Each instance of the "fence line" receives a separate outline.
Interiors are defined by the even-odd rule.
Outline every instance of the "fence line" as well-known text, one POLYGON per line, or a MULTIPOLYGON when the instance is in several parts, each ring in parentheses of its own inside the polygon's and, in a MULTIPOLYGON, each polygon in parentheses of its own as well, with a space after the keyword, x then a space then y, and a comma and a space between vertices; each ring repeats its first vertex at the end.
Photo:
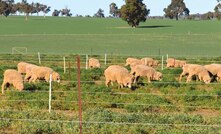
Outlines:
MULTIPOLYGON (((148 106, 163 107, 169 107, 184 108, 194 108, 209 109, 221 109, 221 107, 217 107, 201 106, 179 106, 164 104, 146 104, 138 103, 140 104, 136 103, 126 103, 110 102, 96 102, 82 101, 82 103, 93 104, 109 104, 124 105, 142 106, 148 106)), ((48 102, 48 100, 2 100, 0 101, 9 102, 48 102)), ((58 100, 53 100, 50 102, 59 102, 74 103, 78 103, 78 101, 74 101, 58 100)))
MULTIPOLYGON (((218 97, 220 96, 221 98, 221 95, 215 94, 173 94, 167 93, 169 94, 165 94, 159 93, 161 94, 153 93, 136 93, 120 92, 82 92, 82 94, 103 94, 118 95, 141 95, 156 96, 184 96, 199 97, 218 97)), ((6 92, 10 92, 25 93, 48 93, 49 91, 23 91, 21 92, 16 90, 12 90, 10 91, 6 90, 6 92)), ((79 92, 75 91, 51 91, 53 93, 72 93, 76 94, 79 92)))
MULTIPOLYGON (((138 123, 122 122, 106 122, 90 121, 84 121, 81 123, 86 124, 101 124, 118 125, 136 125, 153 126, 174 126, 191 127, 216 127, 220 128, 221 126, 221 124, 213 124, 209 125, 201 124, 172 124, 173 123, 169 124, 153 123, 138 123)), ((80 121, 61 120, 47 120, 31 119, 21 119, 5 118, 0 118, 0 120, 5 121, 18 121, 35 122, 48 122, 53 123, 51 122, 66 123, 74 123, 79 124, 80 121)))
MULTIPOLYGON (((181 82, 167 81, 163 81, 165 82, 160 81, 156 82, 152 81, 153 82, 148 83, 150 82, 142 82, 140 83, 146 84, 179 84, 183 85, 181 84, 188 85, 221 85, 221 84, 220 82, 212 83, 211 83, 206 84, 202 82, 197 81, 199 82, 193 82, 195 81, 190 82, 186 83, 188 82, 181 82)), ((81 83, 89 83, 100 82, 105 83, 105 80, 95 80, 93 81, 81 81, 81 83)), ((63 82, 68 83, 66 82, 75 83, 79 82, 77 81, 73 81, 75 80, 71 81, 66 80, 64 81, 60 81, 61 84, 63 82)), ((0 80, 0 82, 3 82, 3 80, 0 80)), ((140 82, 138 82, 139 85, 140 82)), ((15 80, 14 82, 16 82, 15 80)))

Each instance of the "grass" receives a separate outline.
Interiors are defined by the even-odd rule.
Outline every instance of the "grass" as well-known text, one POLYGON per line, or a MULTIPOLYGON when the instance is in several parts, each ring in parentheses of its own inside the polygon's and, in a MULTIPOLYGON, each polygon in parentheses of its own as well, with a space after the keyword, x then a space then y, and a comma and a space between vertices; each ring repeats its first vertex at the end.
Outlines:
MULTIPOLYGON (((164 77, 162 83, 153 82, 150 85, 145 78, 140 80, 145 85, 137 85, 137 90, 131 90, 127 88, 119 89, 116 84, 110 87, 104 86, 104 80, 103 73, 106 66, 102 63, 102 69, 92 69, 86 70, 82 67, 81 74, 81 83, 83 106, 83 120, 88 123, 83 123, 83 133, 149 133, 195 133, 203 131, 205 133, 219 133, 221 120, 220 118, 221 112, 220 83, 216 82, 212 84, 206 85, 202 83, 194 81, 190 84, 178 83, 177 79, 182 69, 164 69, 162 72, 164 77), (83 81, 91 81, 89 84, 83 81), (166 83, 170 81, 174 83, 166 83)), ((62 55, 42 55, 42 65, 51 67, 60 73, 62 80, 60 84, 52 83, 52 113, 48 113, 48 83, 42 82, 34 84, 26 83, 24 92, 19 92, 11 88, 6 91, 6 95, 0 97, 0 116, 1 120, 0 125, 0 133, 64 133, 79 133, 78 117, 78 96, 76 78, 75 59, 75 55, 66 55, 67 61, 71 60, 71 78, 69 75, 67 66, 67 72, 65 75, 62 68, 63 64, 62 55)), ((38 60, 35 59, 35 55, 20 55, 0 54, 0 74, 7 68, 16 68, 16 64, 20 61, 27 61, 38 65, 38 60)), ((189 62, 203 64, 209 61, 220 61, 220 57, 208 59, 201 58, 195 59, 185 59, 189 62)), ((120 57, 114 56, 107 62, 117 64, 125 62, 125 57, 120 57)), ((82 61, 81 66, 85 66, 84 60, 85 56, 81 56, 82 61)), ((94 56, 101 60, 103 56, 94 56)), ((2 75, 0 75, 0 82, 2 80, 2 75)))
MULTIPOLYGON (((38 64, 37 52, 41 52, 42 65, 50 67, 57 71, 61 76, 62 82, 59 84, 53 82, 52 91, 52 113, 48 113, 48 83, 42 82, 35 84, 25 83, 25 90, 21 92, 16 91, 12 88, 6 91, 6 95, 0 97, 0 133, 79 133, 78 116, 77 92, 76 73, 76 54, 89 54, 89 57, 97 57, 101 62, 102 69, 97 69, 85 70, 85 56, 81 55, 81 80, 90 82, 82 82, 83 118, 87 123, 83 123, 83 133, 175 133, 219 133, 221 129, 221 98, 220 83, 216 82, 208 85, 194 81, 189 84, 176 82, 182 69, 157 69, 163 73, 163 79, 162 83, 153 82, 152 84, 146 83, 146 78, 140 80, 144 85, 137 85, 137 90, 132 90, 125 88, 121 89, 115 84, 110 87, 105 87, 103 73, 105 68, 111 64, 124 64, 127 57, 130 56, 141 58, 145 55, 150 55, 160 61, 162 55, 177 56, 189 63, 205 64, 214 63, 221 63, 220 48, 221 34, 219 25, 220 21, 185 21, 163 20, 149 20, 145 23, 142 23, 140 28, 129 28, 125 22, 119 19, 74 18, 64 18, 48 17, 44 19, 40 17, 30 17, 29 21, 24 21, 24 17, 11 16, 7 18, 1 17, 0 34, 0 74, 3 74, 4 70, 11 68, 16 69, 17 62, 24 61, 39 65, 38 64), (10 55, 11 47, 28 47, 28 55, 10 55), (66 56, 66 74, 63 73, 63 56, 66 56), (104 65, 104 53, 108 53, 108 65, 104 65), (29 101, 18 101, 20 100, 31 100, 29 101)), ((0 82, 4 77, 0 75, 0 82)))
POLYGON ((39 52, 47 54, 103 54, 105 53, 119 55, 164 55, 168 54, 171 56, 221 56, 219 51, 221 38, 220 39, 221 29, 219 26, 220 21, 186 21, 164 20, 147 20, 147 22, 141 24, 140 28, 130 28, 125 22, 120 19, 112 19, 108 18, 104 19, 90 18, 64 18, 48 17, 45 19, 41 17, 30 17, 28 21, 25 21, 23 17, 11 16, 7 18, 1 18, 0 37, 1 53, 10 53, 13 46, 14 47, 28 47, 28 53, 33 54, 39 52))

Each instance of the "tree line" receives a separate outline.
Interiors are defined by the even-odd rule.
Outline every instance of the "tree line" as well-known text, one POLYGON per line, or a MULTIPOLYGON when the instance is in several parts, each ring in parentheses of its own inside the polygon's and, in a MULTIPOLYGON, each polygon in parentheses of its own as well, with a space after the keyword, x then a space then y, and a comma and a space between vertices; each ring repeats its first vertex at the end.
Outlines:
MULTIPOLYGON (((143 2, 143 0, 124 0, 125 4, 119 8, 118 7, 115 3, 111 3, 109 6, 109 12, 111 16, 112 17, 117 18, 121 18, 127 22, 130 26, 135 27, 139 26, 140 21, 141 22, 145 22, 148 17, 150 13, 150 9, 148 9, 146 5, 143 2)), ((218 4, 214 7, 214 12, 210 12, 203 14, 190 14, 190 11, 188 7, 186 7, 184 0, 171 0, 171 2, 167 7, 163 9, 165 18, 174 19, 178 20, 179 18, 190 19, 200 18, 201 19, 212 19, 214 18, 221 19, 221 0, 216 0, 218 4)), ((38 3, 28 3, 27 0, 21 0, 21 2, 15 3, 14 0, 0 0, 0 15, 4 15, 6 17, 10 15, 11 14, 15 14, 18 12, 19 14, 24 13, 26 17, 25 17, 27 21, 29 14, 35 14, 35 12, 38 16, 39 12, 41 12, 45 15, 49 12, 51 7, 37 2, 38 3)), ((55 9, 52 14, 52 16, 60 16, 58 15, 67 16, 72 16, 70 9, 66 8, 65 9, 59 10, 55 9)), ((101 8, 92 16, 95 17, 103 18, 105 17, 104 12, 101 8)), ((90 17, 88 14, 86 17, 90 17)), ((82 15, 78 15, 76 16, 80 16, 82 15)))
MULTIPOLYGON (((7 17, 11 14, 17 14, 17 13, 21 14, 25 14, 25 19, 27 20, 29 15, 32 14, 36 14, 38 15, 41 11, 44 15, 44 16, 51 11, 50 6, 44 4, 38 3, 40 2, 34 3, 35 2, 29 3, 28 4, 27 0, 21 0, 21 2, 15 3, 15 1, 13 0, 0 0, 0 15, 7 17)), ((64 8, 66 9, 56 10, 56 9, 53 11, 52 16, 59 16, 61 14, 63 16, 72 16, 71 12, 70 14, 70 9, 64 8)))

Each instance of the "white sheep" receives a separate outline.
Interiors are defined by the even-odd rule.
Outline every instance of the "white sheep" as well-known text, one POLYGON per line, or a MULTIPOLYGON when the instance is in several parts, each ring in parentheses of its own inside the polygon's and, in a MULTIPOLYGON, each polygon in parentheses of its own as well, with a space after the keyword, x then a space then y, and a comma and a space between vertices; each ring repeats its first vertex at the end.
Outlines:
POLYGON ((25 74, 26 72, 26 66, 30 64, 29 63, 23 62, 19 62, 17 65, 18 72, 21 74, 25 74))
POLYGON ((57 72, 53 71, 54 70, 48 67, 38 66, 35 67, 34 66, 31 70, 31 79, 30 77, 29 82, 34 82, 38 79, 43 79, 47 82, 49 82, 50 78, 50 73, 52 76, 52 81, 57 81, 59 84, 60 80, 60 76, 57 72))
POLYGON ((100 64, 98 59, 92 58, 90 58, 89 61, 89 67, 92 68, 100 68, 100 64))
POLYGON ((110 83, 117 82, 120 86, 122 89, 124 86, 127 87, 131 88, 132 86, 133 79, 133 75, 129 74, 129 71, 125 68, 121 66, 117 65, 113 65, 109 66, 104 72, 104 76, 105 74, 106 81, 105 83, 107 87, 108 87, 110 83))
POLYGON ((5 86, 8 87, 11 83, 15 88, 16 89, 20 91, 21 91, 25 88, 24 87, 22 76, 17 70, 11 69, 9 69, 4 72, 4 77, 2 85, 2 94, 4 94, 4 90, 5 86))

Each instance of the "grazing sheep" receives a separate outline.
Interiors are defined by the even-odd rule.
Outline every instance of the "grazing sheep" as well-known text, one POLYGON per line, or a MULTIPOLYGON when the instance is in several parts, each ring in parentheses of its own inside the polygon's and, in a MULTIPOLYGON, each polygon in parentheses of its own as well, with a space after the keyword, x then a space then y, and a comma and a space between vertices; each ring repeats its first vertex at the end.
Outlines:
POLYGON ((183 67, 186 63, 186 61, 182 60, 177 60, 174 58, 168 58, 166 62, 167 62, 167 68, 170 67, 183 67))
POLYGON ((208 71, 214 76, 212 77, 216 77, 216 80, 219 81, 221 77, 221 64, 209 64, 211 65, 206 65, 204 66, 207 70, 208 71))
POLYGON ((135 66, 140 65, 144 65, 144 63, 140 60, 136 61, 134 61, 130 64, 130 68, 133 69, 135 66))
POLYGON ((38 66, 33 64, 30 64, 26 66, 26 74, 24 80, 24 81, 28 81, 31 77, 31 69, 35 67, 39 67, 38 66))
POLYGON ((90 58, 89 61, 89 67, 92 68, 100 68, 100 64, 98 59, 92 58, 90 58))
POLYGON ((21 91, 25 88, 24 87, 22 76, 18 71, 11 69, 9 69, 4 72, 4 77, 2 85, 2 94, 4 94, 4 90, 5 86, 9 86, 11 83, 15 88, 16 89, 20 91, 21 91))
POLYGON ((141 61, 143 64, 151 67, 155 67, 159 65, 159 62, 158 61, 153 59, 154 58, 144 57, 146 58, 142 58, 141 61))
POLYGON ((107 87, 108 87, 110 83, 113 85, 113 82, 117 82, 120 86, 121 88, 125 87, 123 86, 131 88, 132 86, 133 79, 133 75, 131 75, 127 69, 121 66, 117 65, 113 65, 109 66, 104 72, 104 76, 105 74, 106 81, 105 83, 107 87))
POLYGON ((175 68, 182 67, 186 64, 186 61, 182 60, 175 60, 175 65, 174 66, 175 68))
POLYGON ((23 62, 19 62, 17 65, 18 72, 21 74, 25 74, 26 72, 26 66, 30 64, 29 63, 23 62))
POLYGON ((52 81, 57 81, 59 84, 60 80, 60 76, 57 72, 53 71, 54 70, 48 67, 46 67, 40 66, 42 67, 38 66, 35 66, 37 67, 33 67, 31 70, 31 79, 30 77, 29 82, 34 82, 38 79, 43 79, 47 82, 49 82, 50 78, 50 74, 52 74, 52 81))
POLYGON ((187 64, 182 67, 183 71, 180 76, 179 79, 180 82, 182 78, 182 77, 186 75, 188 75, 186 82, 190 82, 192 80, 192 76, 194 76, 194 75, 198 77, 200 81, 204 81, 206 84, 210 83, 211 79, 209 73, 204 66, 195 64, 187 64))
POLYGON ((145 76, 149 79, 148 80, 149 83, 154 80, 161 80, 162 78, 162 73, 156 71, 154 68, 143 65, 139 65, 135 66, 131 71, 131 74, 134 74, 135 76, 134 82, 135 84, 137 80, 138 82, 138 78, 144 76, 145 76))
POLYGON ((128 58, 127 57, 125 66, 131 65, 133 62, 140 62, 140 60, 136 58, 128 58))

